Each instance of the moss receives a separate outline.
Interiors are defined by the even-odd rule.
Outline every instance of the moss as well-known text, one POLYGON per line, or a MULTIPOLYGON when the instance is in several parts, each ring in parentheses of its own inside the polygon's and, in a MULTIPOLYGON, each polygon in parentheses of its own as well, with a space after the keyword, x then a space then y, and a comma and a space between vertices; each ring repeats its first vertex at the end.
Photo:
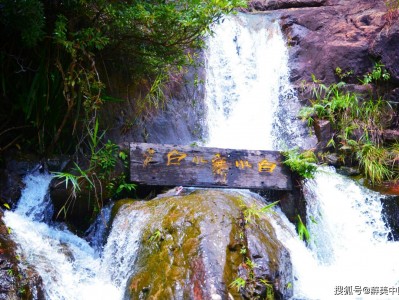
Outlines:
POLYGON ((232 191, 198 190, 193 193, 185 196, 177 196, 149 201, 134 202, 124 209, 145 211, 149 217, 142 236, 141 246, 138 251, 137 262, 133 268, 133 273, 128 283, 126 298, 135 299, 212 299, 212 293, 217 293, 227 298, 229 293, 236 299, 242 299, 242 295, 234 288, 228 286, 236 278, 243 267, 244 257, 240 251, 243 245, 249 249, 247 256, 253 259, 259 257, 262 261, 259 265, 267 263, 267 267, 260 270, 256 276, 260 278, 279 273, 280 252, 284 251, 282 245, 274 241, 275 237, 272 226, 267 220, 268 216, 263 216, 255 222, 245 227, 248 242, 240 239, 243 230, 242 223, 242 209, 247 205, 263 205, 257 200, 232 191), (255 253, 261 247, 261 253, 255 253))
POLYGON ((243 247, 247 247, 247 245, 242 243, 239 239, 240 234, 242 234, 242 229, 237 223, 232 225, 232 229, 230 233, 230 242, 226 250, 226 262, 225 267, 223 273, 223 280, 226 284, 227 289, 228 287, 228 292, 232 295, 234 299, 242 299, 241 294, 236 290, 238 289, 229 285, 239 276, 239 266, 243 261, 243 256, 240 252, 243 247))

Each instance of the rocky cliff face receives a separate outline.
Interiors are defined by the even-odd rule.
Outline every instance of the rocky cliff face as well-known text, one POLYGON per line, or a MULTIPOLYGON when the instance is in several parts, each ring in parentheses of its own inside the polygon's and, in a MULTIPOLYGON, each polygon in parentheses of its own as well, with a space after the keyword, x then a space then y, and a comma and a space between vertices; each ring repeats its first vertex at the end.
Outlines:
POLYGON ((291 79, 293 83, 299 85, 303 80, 311 82, 311 73, 326 83, 334 82, 338 79, 334 71, 337 66, 346 71, 352 70, 353 74, 350 80, 354 83, 359 83, 356 78, 370 70, 374 62, 380 60, 392 75, 393 84, 399 84, 399 54, 397 50, 399 45, 399 26, 397 20, 397 13, 388 11, 384 1, 366 0, 351 1, 339 0, 286 0, 282 1, 268 0, 254 0, 249 3, 248 11, 259 11, 278 10, 281 18, 281 25, 286 35, 289 46, 291 65, 291 79))
MULTIPOLYGON (((160 87, 152 99, 143 100, 152 86, 147 82, 142 82, 133 87, 129 80, 116 74, 111 75, 112 91, 108 91, 112 96, 127 101, 107 103, 101 114, 102 123, 107 126, 106 138, 120 144, 134 141, 138 142, 161 143, 187 145, 202 138, 204 109, 203 99, 204 95, 204 71, 199 67, 183 70, 178 74, 171 74, 169 81, 160 87), (141 109, 145 101, 148 109, 141 109)), ((200 54, 198 59, 200 64, 203 58, 200 54)))

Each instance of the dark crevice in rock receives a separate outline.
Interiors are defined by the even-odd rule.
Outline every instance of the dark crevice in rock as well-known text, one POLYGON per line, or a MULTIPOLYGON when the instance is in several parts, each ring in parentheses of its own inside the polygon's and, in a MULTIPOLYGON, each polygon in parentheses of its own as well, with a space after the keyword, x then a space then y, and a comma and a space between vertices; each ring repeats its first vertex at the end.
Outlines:
POLYGON ((397 196, 388 196, 388 197, 381 199, 382 204, 383 208, 382 212, 384 216, 385 221, 391 230, 391 231, 388 237, 391 240, 395 241, 399 241, 399 197, 397 196))

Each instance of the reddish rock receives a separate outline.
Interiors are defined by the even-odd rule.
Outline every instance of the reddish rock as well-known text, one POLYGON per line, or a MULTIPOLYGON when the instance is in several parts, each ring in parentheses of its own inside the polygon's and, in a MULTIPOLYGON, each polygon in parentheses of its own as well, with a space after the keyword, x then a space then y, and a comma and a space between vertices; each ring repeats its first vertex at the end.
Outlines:
POLYGON ((330 141, 333 136, 333 132, 330 121, 326 120, 316 119, 314 123, 315 134, 316 134, 318 141, 318 148, 322 149, 326 147, 330 141))
POLYGON ((386 141, 396 142, 399 141, 399 130, 387 129, 388 130, 384 130, 383 135, 383 139, 386 141))
POLYGON ((382 62, 388 70, 391 76, 398 84, 399 82, 399 22, 397 16, 392 20, 387 19, 390 14, 384 14, 385 25, 376 37, 371 46, 371 53, 376 57, 380 57, 382 62))
POLYGON ((249 11, 269 10, 282 9, 290 8, 307 7, 316 7, 321 6, 325 4, 326 0, 257 0, 253 1, 250 1, 248 8, 249 11))
POLYGON ((327 6, 281 11, 281 24, 290 46, 291 73, 291 80, 298 83, 303 80, 310 81, 312 73, 319 79, 326 83, 331 83, 337 80, 335 72, 336 67, 340 67, 344 72, 352 70, 354 75, 348 79, 354 83, 358 83, 357 78, 370 70, 373 64, 373 58, 376 59, 373 43, 386 24, 384 16, 386 12, 384 3, 380 1, 357 1, 356 4, 348 1, 335 3, 331 3, 327 6))

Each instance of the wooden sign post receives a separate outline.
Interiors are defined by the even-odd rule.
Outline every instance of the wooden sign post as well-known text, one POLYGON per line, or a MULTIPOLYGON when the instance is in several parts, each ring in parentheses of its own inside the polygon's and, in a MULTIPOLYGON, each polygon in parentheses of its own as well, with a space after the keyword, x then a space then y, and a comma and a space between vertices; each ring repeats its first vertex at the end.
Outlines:
POLYGON ((276 151, 239 150, 159 144, 139 143, 130 143, 130 181, 148 185, 158 185, 173 186, 177 185, 199 187, 219 187, 287 190, 292 189, 290 172, 287 167, 282 164, 282 155, 276 151))

